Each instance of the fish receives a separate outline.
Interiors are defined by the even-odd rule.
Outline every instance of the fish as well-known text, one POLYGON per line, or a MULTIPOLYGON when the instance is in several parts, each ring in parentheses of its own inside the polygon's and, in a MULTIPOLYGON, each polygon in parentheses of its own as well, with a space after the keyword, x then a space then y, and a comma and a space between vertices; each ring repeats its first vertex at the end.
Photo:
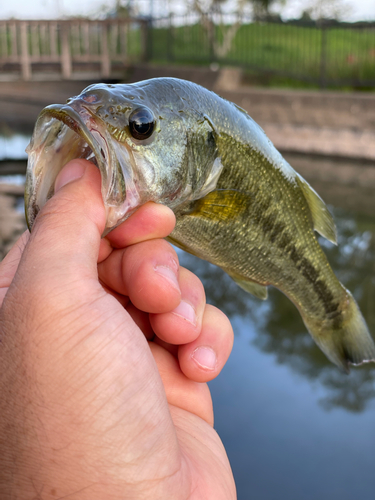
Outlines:
POLYGON ((316 237, 315 231, 332 242, 337 243, 335 223, 325 203, 309 184, 290 165, 275 148, 260 126, 239 106, 192 82, 171 78, 156 78, 132 84, 93 84, 62 105, 54 104, 43 109, 38 117, 29 146, 25 194, 25 212, 30 231, 40 209, 53 196, 55 179, 64 165, 74 158, 84 158, 93 162, 100 170, 102 196, 106 211, 106 234, 125 220, 144 203, 151 201, 169 206, 176 214, 176 225, 168 240, 178 247, 220 267, 243 289, 261 299, 266 299, 268 285, 276 287, 292 301, 298 310, 308 331, 326 356, 342 370, 349 373, 350 366, 375 360, 375 345, 354 297, 336 278, 316 237))

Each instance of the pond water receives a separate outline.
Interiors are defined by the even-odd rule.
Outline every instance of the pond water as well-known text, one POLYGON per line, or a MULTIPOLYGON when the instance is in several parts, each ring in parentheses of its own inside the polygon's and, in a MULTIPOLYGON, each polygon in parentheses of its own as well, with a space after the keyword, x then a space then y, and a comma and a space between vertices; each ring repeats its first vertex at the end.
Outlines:
POLYGON ((21 134, 15 134, 10 136, 0 136, 0 161, 6 159, 15 159, 19 160, 23 159, 27 159, 27 155, 25 150, 30 140, 30 136, 21 134))
MULTIPOLYGON (((209 384, 212 392, 215 412, 215 426, 225 445, 232 465, 237 486, 239 500, 351 500, 355 498, 374 500, 375 492, 375 364, 353 369, 349 376, 341 373, 323 355, 310 338, 295 307, 278 290, 270 289, 268 301, 262 302, 240 290, 229 277, 216 267, 179 251, 181 263, 196 273, 203 280, 209 302, 222 309, 231 319, 235 333, 233 352, 222 374, 209 384)), ((339 245, 336 247, 322 239, 320 241, 337 276, 355 296, 372 332, 375 334, 375 204, 373 190, 345 187, 341 194, 338 186, 322 185, 318 189, 330 206, 337 224, 339 245), (360 206, 360 211, 348 210, 348 207, 360 206)))

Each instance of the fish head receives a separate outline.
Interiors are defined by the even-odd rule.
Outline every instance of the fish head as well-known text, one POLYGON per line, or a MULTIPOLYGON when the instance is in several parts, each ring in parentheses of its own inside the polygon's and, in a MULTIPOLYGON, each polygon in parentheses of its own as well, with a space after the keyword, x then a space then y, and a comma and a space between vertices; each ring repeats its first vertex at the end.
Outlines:
POLYGON ((75 158, 84 158, 93 162, 100 169, 102 196, 106 211, 106 232, 115 227, 129 216, 140 206, 149 201, 162 203, 173 208, 198 195, 193 194, 201 189, 209 175, 208 170, 197 176, 192 160, 197 154, 189 148, 191 131, 205 123, 168 85, 150 80, 136 84, 121 85, 94 84, 88 87, 79 95, 68 100, 65 105, 50 105, 43 109, 38 118, 31 141, 27 149, 29 158, 26 179, 25 203, 28 226, 31 228, 37 214, 47 200, 53 196, 56 177, 66 163, 75 158))

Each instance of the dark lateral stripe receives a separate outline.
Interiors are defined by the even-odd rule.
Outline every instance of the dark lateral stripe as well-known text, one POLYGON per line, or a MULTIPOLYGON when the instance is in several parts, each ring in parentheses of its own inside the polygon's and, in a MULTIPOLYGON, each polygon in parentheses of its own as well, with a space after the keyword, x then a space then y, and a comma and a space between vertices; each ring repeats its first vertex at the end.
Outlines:
MULTIPOLYGON (((272 243, 277 245, 282 251, 288 255, 295 265, 305 278, 312 286, 316 294, 322 303, 326 314, 332 319, 334 319, 335 327, 339 327, 342 321, 341 312, 339 309, 340 304, 335 299, 332 293, 325 282, 319 278, 320 273, 314 266, 297 248, 293 242, 291 236, 288 232, 284 223, 277 220, 277 216, 274 212, 264 217, 264 213, 269 206, 268 200, 262 203, 256 203, 255 216, 255 220, 260 223, 264 232, 269 238, 272 243)), ((252 217, 255 215, 252 212, 252 217)))

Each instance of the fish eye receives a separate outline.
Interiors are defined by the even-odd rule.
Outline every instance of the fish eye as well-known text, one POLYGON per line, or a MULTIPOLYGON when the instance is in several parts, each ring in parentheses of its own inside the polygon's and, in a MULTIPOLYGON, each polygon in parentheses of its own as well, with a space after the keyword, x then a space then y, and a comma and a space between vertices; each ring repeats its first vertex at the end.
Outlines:
POLYGON ((152 134, 154 130, 155 126, 155 120, 154 116, 150 110, 146 108, 142 108, 136 110, 132 112, 129 118, 129 129, 132 137, 138 140, 143 140, 149 138, 152 134))

